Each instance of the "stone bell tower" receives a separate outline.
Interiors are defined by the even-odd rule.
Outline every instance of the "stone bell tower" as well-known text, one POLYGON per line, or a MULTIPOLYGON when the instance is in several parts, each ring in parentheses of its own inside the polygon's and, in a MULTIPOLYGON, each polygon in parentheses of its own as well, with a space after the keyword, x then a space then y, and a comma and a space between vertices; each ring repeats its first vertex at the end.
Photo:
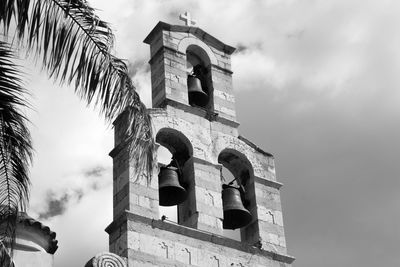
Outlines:
POLYGON ((264 266, 291 266, 294 258, 287 255, 279 190, 283 185, 276 181, 273 156, 261 149, 239 134, 235 111, 235 101, 232 83, 231 56, 235 48, 225 44, 193 24, 188 13, 180 17, 186 20, 186 25, 175 25, 159 22, 145 39, 145 43, 150 45, 150 58, 153 106, 149 111, 152 116, 156 142, 171 152, 176 170, 176 185, 185 189, 184 201, 177 204, 177 223, 160 218, 159 210, 161 189, 165 189, 165 185, 157 179, 160 169, 155 170, 152 182, 148 184, 145 178, 136 183, 132 174, 132 165, 127 151, 119 148, 122 130, 127 123, 126 119, 122 114, 115 122, 115 149, 110 153, 114 162, 114 220, 105 230, 109 233, 110 251, 126 258, 129 266, 264 266), (240 228, 240 237, 237 241, 224 235, 224 229, 240 228))

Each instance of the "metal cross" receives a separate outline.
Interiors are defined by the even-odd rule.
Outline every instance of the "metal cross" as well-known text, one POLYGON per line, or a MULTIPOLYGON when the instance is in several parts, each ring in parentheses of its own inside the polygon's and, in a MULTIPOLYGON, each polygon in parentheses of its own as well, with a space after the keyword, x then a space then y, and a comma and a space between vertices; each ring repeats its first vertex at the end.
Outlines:
POLYGON ((184 21, 186 26, 191 26, 196 24, 197 22, 193 19, 192 18, 190 13, 186 11, 184 14, 180 14, 179 19, 183 21, 184 21))

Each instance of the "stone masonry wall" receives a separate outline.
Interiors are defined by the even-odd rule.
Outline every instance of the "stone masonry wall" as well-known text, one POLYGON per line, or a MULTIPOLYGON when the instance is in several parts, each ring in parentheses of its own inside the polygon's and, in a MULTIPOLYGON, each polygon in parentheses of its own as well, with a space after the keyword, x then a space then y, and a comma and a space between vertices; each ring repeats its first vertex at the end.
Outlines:
MULTIPOLYGON (((175 266, 181 267, 186 266, 198 266, 223 267, 227 266, 248 267, 290 267, 293 258, 284 255, 280 255, 273 253, 254 247, 247 246, 237 241, 228 239, 197 230, 176 225, 158 220, 153 220, 127 212, 124 218, 124 223, 119 226, 120 236, 110 236, 110 242, 114 237, 110 251, 127 258, 128 266, 148 267, 175 266)), ((118 225, 111 225, 112 228, 118 225)))
MULTIPOLYGON (((261 153, 246 140, 240 140, 238 132, 231 127, 215 121, 212 122, 182 109, 167 105, 165 109, 150 109, 156 134, 162 128, 170 128, 179 131, 190 140, 192 140, 193 152, 193 163, 195 174, 195 209, 191 221, 184 224, 216 236, 222 236, 222 227, 223 211, 221 195, 221 180, 219 174, 220 165, 218 161, 218 156, 222 150, 228 148, 239 151, 247 157, 253 167, 254 174, 249 186, 254 186, 255 202, 249 209, 253 216, 253 222, 242 230, 242 235, 251 236, 246 239, 254 241, 251 245, 256 245, 258 240, 262 250, 286 256, 286 247, 279 191, 281 184, 276 182, 274 164, 272 156, 261 153)), ((147 184, 144 179, 135 182, 129 175, 133 173, 130 166, 127 151, 114 149, 115 156, 114 173, 114 216, 115 220, 124 215, 125 211, 158 222, 158 186, 156 169, 151 184, 147 184)), ((128 253, 144 253, 141 257, 150 257, 152 249, 147 251, 144 247, 139 251, 132 245, 137 243, 130 237, 143 231, 139 229, 132 233, 126 227, 124 227, 110 231, 110 248, 111 252, 127 257, 128 253)), ((219 257, 224 258, 229 258, 229 252, 219 247, 219 257)), ((123 128, 124 123, 122 119, 115 123, 116 132, 123 128)), ((171 234, 161 232, 169 231, 165 229, 160 229, 159 236, 171 234)), ((175 244, 177 236, 168 241, 175 244)), ((271 263, 262 266, 276 266, 271 263)), ((141 241, 149 240, 147 236, 141 241)), ((128 265, 132 266, 145 266, 143 265, 128 265)))
MULTIPOLYGON (((181 26, 176 27, 177 31, 170 30, 175 26, 160 23, 144 41, 150 44, 151 58, 153 109, 148 109, 153 121, 154 135, 169 128, 168 134, 177 133, 190 143, 190 155, 183 168, 189 186, 189 198, 179 206, 179 225, 160 220, 158 212, 158 169, 154 170, 152 182, 148 183, 144 177, 135 178, 130 155, 122 142, 127 118, 122 114, 115 122, 115 147, 110 154, 114 161, 114 220, 106 230, 110 236, 110 251, 127 258, 128 266, 243 266, 289 267, 294 259, 287 254, 280 198, 280 183, 276 181, 274 157, 239 135, 235 112, 230 55, 234 50, 197 28, 181 26), (222 188, 221 174, 222 164, 218 158, 224 153, 228 155, 238 155, 248 163, 248 181, 245 187, 249 210, 253 218, 250 224, 241 229, 241 242, 223 237, 223 211, 221 194, 222 188), (186 51, 190 45, 195 45, 207 54, 211 70, 213 101, 212 110, 188 106, 186 59, 186 51)), ((231 162, 238 165, 238 160, 231 162)))
MULTIPOLYGON (((254 188, 256 203, 250 209, 259 232, 257 237, 252 239, 255 242, 260 240, 264 248, 281 253, 286 253, 286 248, 279 191, 281 184, 276 182, 275 170, 273 158, 259 152, 247 143, 239 139, 237 131, 232 131, 231 127, 199 117, 183 110, 172 106, 167 106, 166 109, 153 109, 151 112, 156 133, 163 128, 171 128, 181 132, 190 140, 192 140, 196 189, 196 205, 198 216, 198 228, 216 234, 222 234, 222 221, 223 217, 221 195, 221 178, 218 169, 220 165, 217 158, 224 149, 232 149, 242 153, 250 161, 254 173, 253 178, 250 182, 254 188)), ((249 199, 253 196, 247 196, 249 199)))
POLYGON ((197 36, 189 32, 175 32, 163 30, 154 35, 152 42, 150 46, 151 52, 151 58, 150 62, 151 68, 152 91, 153 107, 160 107, 166 98, 172 100, 188 105, 187 85, 186 54, 186 50, 189 45, 195 45, 206 51, 210 59, 213 90, 214 110, 221 117, 234 121, 236 117, 234 100, 234 96, 232 90, 232 74, 229 54, 216 48, 211 45, 207 45, 207 40, 197 36))

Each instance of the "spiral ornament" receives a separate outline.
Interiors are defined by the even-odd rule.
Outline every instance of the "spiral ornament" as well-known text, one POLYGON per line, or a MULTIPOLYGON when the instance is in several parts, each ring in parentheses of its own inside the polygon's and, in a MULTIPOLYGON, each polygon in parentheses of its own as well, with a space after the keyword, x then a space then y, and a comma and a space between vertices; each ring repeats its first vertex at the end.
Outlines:
POLYGON ((119 256, 113 253, 107 252, 103 252, 98 254, 90 260, 89 261, 85 266, 86 267, 127 267, 125 260, 119 256))

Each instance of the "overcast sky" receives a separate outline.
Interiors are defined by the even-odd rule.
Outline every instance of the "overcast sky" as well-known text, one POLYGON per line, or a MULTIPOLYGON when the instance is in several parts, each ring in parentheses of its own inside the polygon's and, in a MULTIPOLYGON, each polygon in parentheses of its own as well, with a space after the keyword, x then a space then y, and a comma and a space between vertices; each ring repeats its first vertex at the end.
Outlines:
MULTIPOLYGON (((197 26, 224 42, 238 48, 232 59, 237 112, 241 134, 275 156, 278 180, 284 184, 281 193, 288 250, 296 258, 295 267, 379 266, 400 266, 399 244, 400 240, 400 165, 397 161, 400 157, 400 89, 399 67, 400 61, 400 5, 399 1, 317 0, 212 1, 104 0, 90 0, 91 5, 101 10, 98 15, 111 23, 116 35, 116 54, 130 61, 135 82, 144 102, 150 107, 149 47, 141 42, 159 20, 179 25, 178 14, 189 10, 198 22, 197 26)), ((32 188, 30 213, 57 232, 59 248, 55 255, 56 267, 80 266, 97 253, 108 249, 108 236, 103 230, 112 220, 112 163, 108 153, 113 147, 112 127, 107 125, 93 108, 89 108, 73 94, 73 88, 61 88, 46 80, 45 76, 33 70, 27 84, 33 95, 31 101, 36 110, 30 113, 36 155, 32 172, 32 188)))

